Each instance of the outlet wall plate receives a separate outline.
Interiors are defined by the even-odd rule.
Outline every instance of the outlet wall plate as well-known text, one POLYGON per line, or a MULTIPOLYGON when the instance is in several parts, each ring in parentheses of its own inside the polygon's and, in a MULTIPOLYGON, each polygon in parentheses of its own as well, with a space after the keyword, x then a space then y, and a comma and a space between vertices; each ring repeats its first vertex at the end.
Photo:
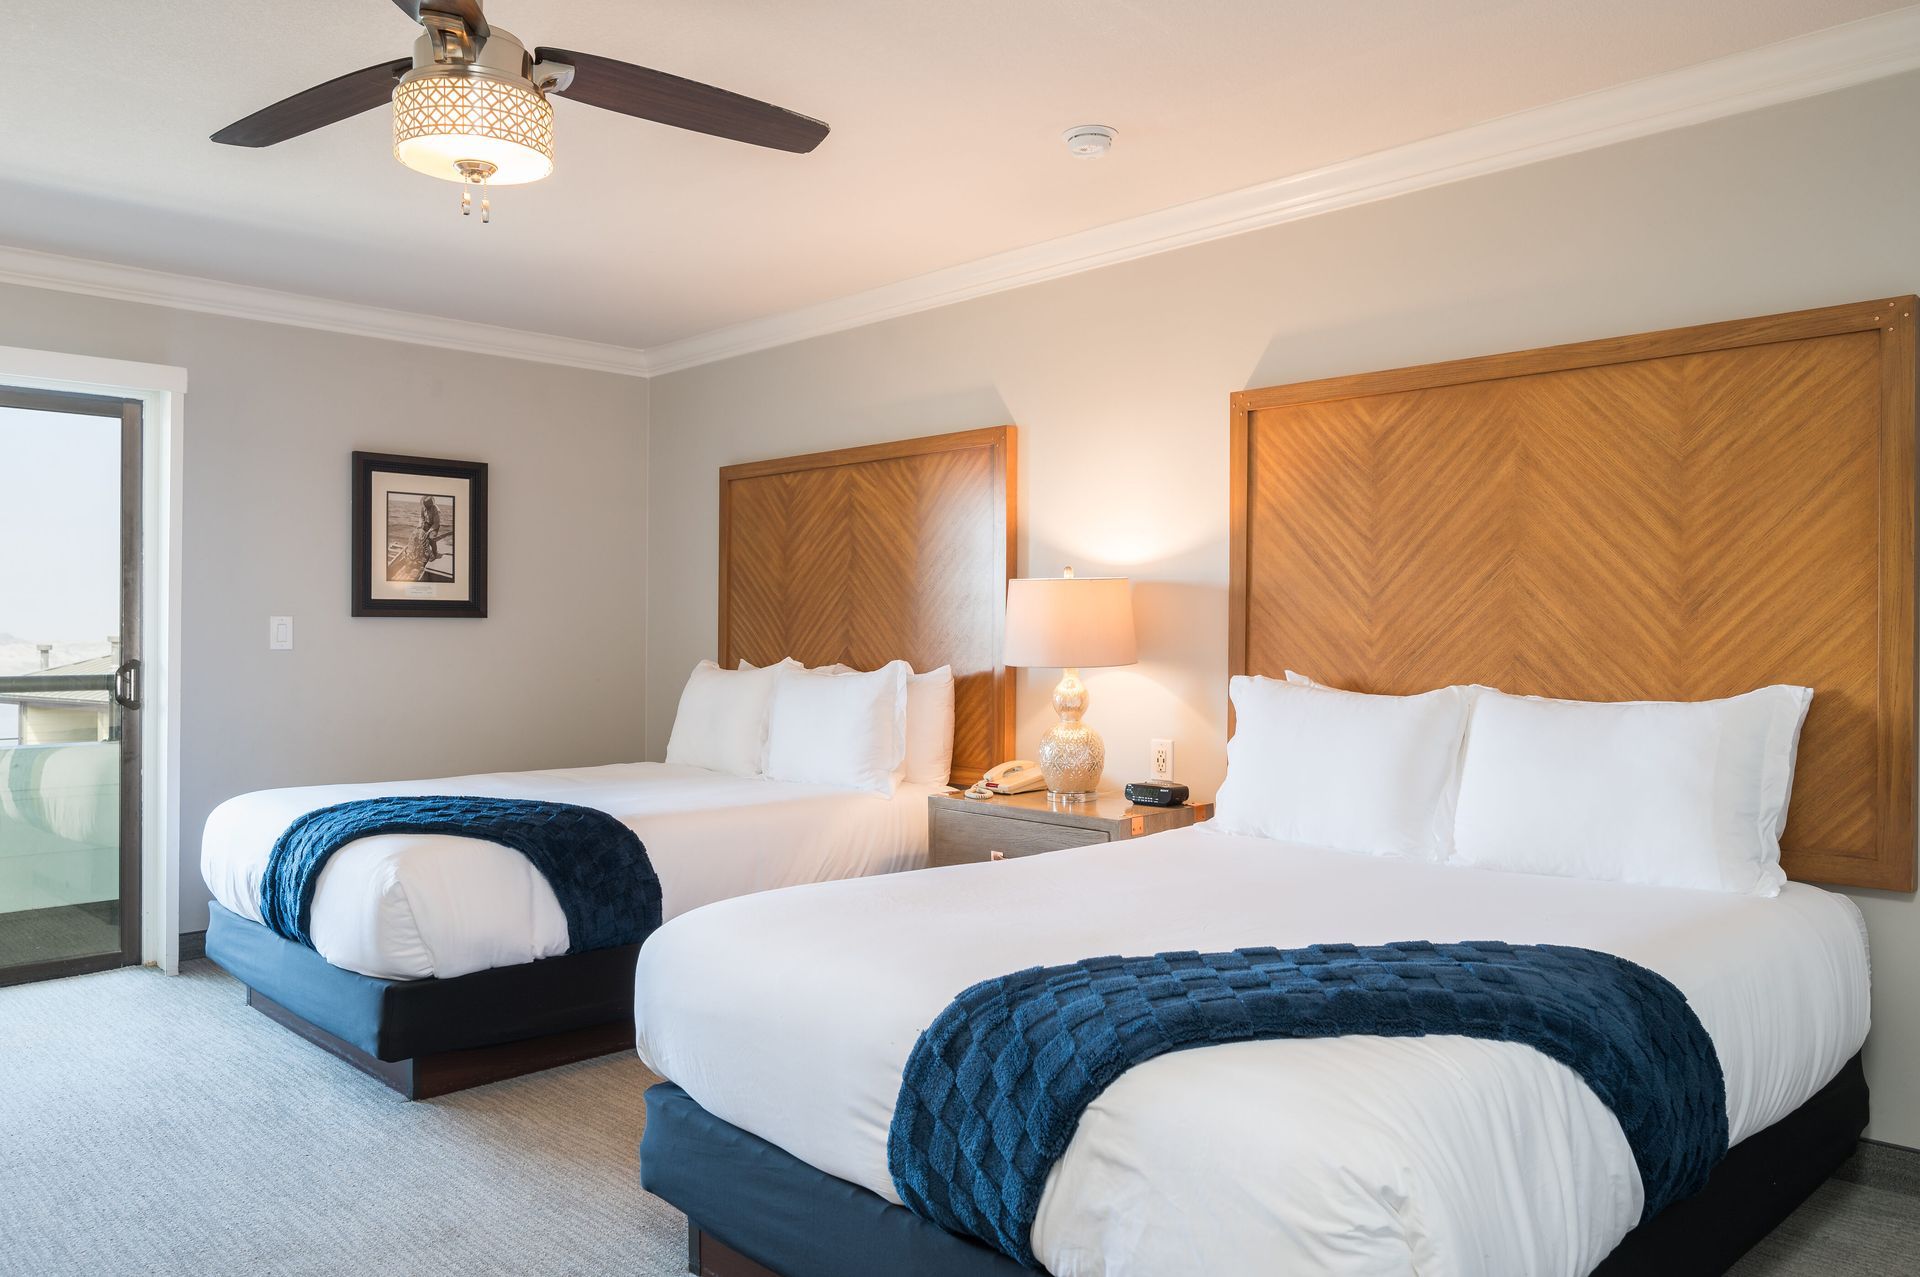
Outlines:
POLYGON ((1149 761, 1150 778, 1155 781, 1170 782, 1174 774, 1174 741, 1170 739, 1155 739, 1150 742, 1149 761))

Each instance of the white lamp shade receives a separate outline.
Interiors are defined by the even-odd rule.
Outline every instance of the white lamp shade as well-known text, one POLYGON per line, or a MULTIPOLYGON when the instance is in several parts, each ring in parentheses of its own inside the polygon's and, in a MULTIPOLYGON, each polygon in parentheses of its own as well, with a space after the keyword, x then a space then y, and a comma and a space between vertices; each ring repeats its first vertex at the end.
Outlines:
POLYGON ((1067 668, 1118 666, 1136 663, 1137 653, 1130 581, 1124 577, 1096 578, 1018 578, 1009 582, 1004 663, 1010 666, 1067 668))

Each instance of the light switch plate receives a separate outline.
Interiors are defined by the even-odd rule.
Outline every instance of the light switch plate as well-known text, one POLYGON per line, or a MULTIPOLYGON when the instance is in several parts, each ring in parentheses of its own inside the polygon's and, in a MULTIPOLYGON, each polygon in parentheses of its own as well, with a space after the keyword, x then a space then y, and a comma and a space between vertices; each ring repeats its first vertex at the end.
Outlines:
POLYGON ((276 651, 290 651, 294 649, 293 626, 293 618, 289 616, 270 616, 269 639, 269 649, 276 651))
POLYGON ((1172 782, 1174 774, 1174 741, 1170 739, 1155 739, 1150 742, 1150 779, 1157 782, 1172 782))

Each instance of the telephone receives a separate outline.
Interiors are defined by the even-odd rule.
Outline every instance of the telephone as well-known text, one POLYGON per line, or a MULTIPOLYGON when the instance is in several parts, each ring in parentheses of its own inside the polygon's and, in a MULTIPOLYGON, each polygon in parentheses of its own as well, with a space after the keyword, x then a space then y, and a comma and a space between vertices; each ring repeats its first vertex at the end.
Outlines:
POLYGON ((1040 766, 1035 761, 1015 759, 1001 764, 989 770, 983 775, 979 787, 996 794, 1014 794, 1028 792, 1045 787, 1046 781, 1040 766))

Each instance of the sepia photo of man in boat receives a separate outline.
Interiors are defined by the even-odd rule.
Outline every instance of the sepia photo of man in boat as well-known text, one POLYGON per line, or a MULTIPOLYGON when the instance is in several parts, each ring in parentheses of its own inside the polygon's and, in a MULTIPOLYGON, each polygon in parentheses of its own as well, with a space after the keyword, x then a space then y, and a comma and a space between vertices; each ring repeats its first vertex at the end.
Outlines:
POLYGON ((456 580, 453 524, 454 500, 452 496, 391 491, 387 492, 387 581, 392 582, 423 582, 452 583, 456 580))

